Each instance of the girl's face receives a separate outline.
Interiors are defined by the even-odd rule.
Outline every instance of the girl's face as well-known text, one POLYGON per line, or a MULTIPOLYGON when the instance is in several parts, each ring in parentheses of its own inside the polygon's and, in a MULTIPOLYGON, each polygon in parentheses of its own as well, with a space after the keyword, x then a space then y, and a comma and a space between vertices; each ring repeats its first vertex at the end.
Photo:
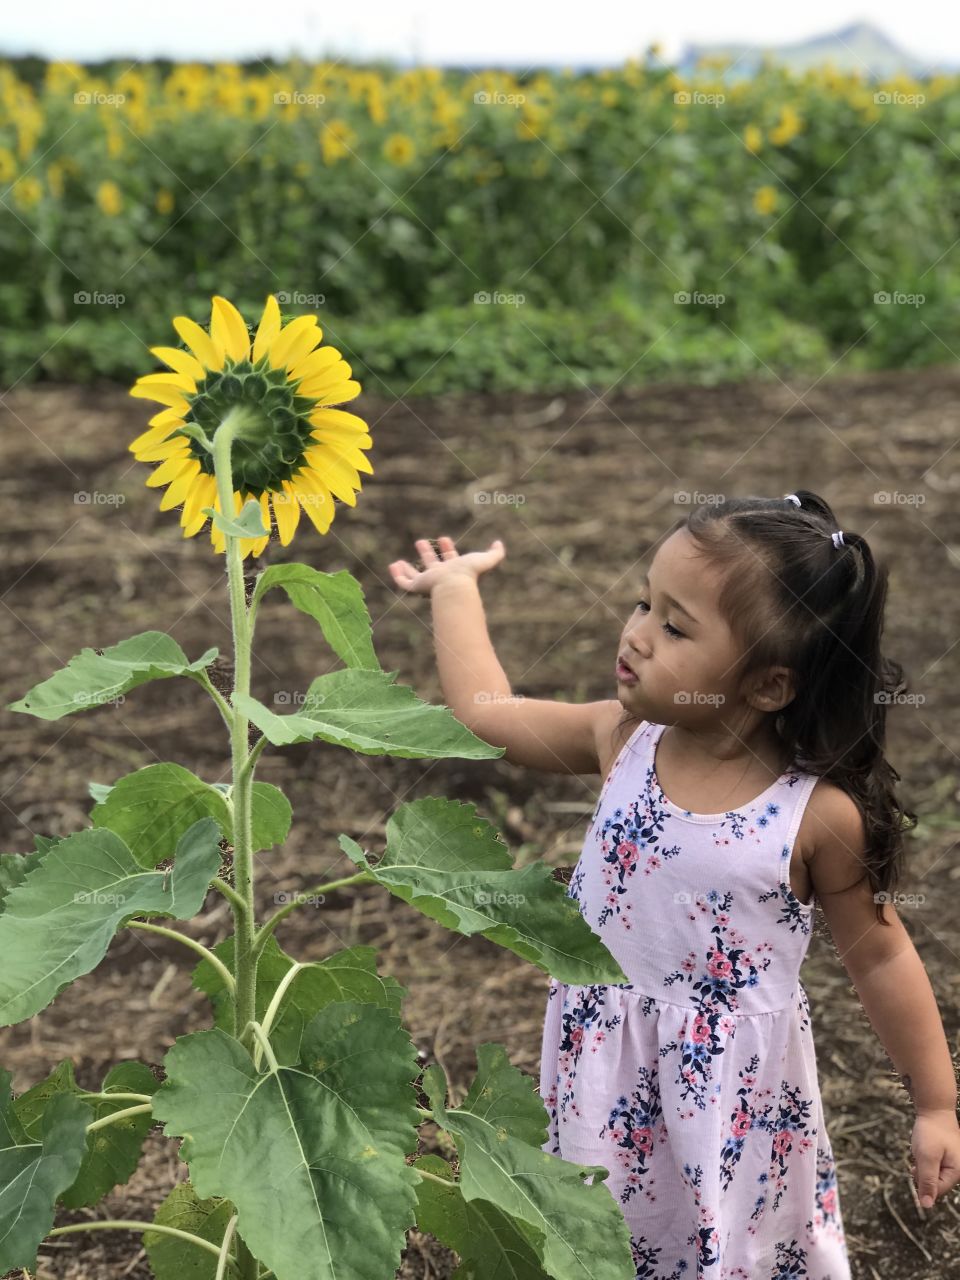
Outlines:
POLYGON ((682 528, 669 537, 658 550, 646 574, 639 577, 636 605, 622 633, 618 653, 638 677, 632 682, 618 675, 618 696, 624 708, 655 723, 705 727, 738 710, 739 698, 734 670, 741 656, 738 643, 718 609, 717 603, 722 582, 718 572, 697 552, 692 537, 682 528))

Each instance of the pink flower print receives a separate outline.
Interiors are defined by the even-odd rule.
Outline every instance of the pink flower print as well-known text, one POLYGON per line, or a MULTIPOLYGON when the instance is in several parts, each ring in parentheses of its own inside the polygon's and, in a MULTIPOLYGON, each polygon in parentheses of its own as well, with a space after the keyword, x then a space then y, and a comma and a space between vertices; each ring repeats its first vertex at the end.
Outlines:
POLYGON ((687 972, 693 972, 695 968, 695 962, 689 959, 685 959, 681 964, 681 969, 687 972))
POLYGON ((646 1155, 652 1150, 653 1142, 652 1131, 648 1126, 631 1130, 631 1138, 637 1148, 646 1155))
POLYGON ((733 1136, 738 1138, 744 1137, 751 1127, 752 1120, 748 1112, 739 1112, 733 1117, 732 1128, 733 1136))
POLYGON ((647 865, 648 869, 645 874, 650 874, 650 871, 658 869, 661 864, 660 859, 654 855, 651 855, 647 860, 647 865))
POLYGON ((715 951, 709 954, 707 967, 710 975, 714 977, 726 977, 732 970, 732 966, 728 958, 724 956, 719 951, 715 951))
POLYGON ((773 1150, 779 1156, 785 1156, 792 1146, 792 1140, 790 1132, 784 1129, 777 1132, 774 1137, 773 1144, 773 1150))
POLYGON ((628 870, 632 870, 637 860, 638 854, 636 843, 629 841, 623 841, 618 848, 618 855, 622 866, 628 870))
POLYGON ((835 1213, 836 1203, 836 1193, 835 1188, 829 1188, 823 1193, 822 1200, 822 1205, 824 1213, 829 1215, 835 1213))
POLYGON ((733 1032, 735 1025, 734 1019, 724 1017, 719 1020, 719 1027, 725 1034, 729 1034, 733 1032))
POLYGON ((729 922, 729 915, 722 913, 718 913, 716 918, 719 925, 726 926, 729 922))
POLYGON ((583 1035, 583 1027, 574 1027, 570 1034, 571 1041, 573 1042, 574 1046, 579 1047, 582 1041, 583 1035))
POLYGON ((710 1036, 710 1032, 709 1023, 703 1018, 702 1014, 697 1014, 691 1032, 691 1039, 696 1043, 703 1043, 709 1040, 710 1036))
POLYGON ((749 966, 752 964, 752 955, 745 953, 741 957, 744 965, 749 966))

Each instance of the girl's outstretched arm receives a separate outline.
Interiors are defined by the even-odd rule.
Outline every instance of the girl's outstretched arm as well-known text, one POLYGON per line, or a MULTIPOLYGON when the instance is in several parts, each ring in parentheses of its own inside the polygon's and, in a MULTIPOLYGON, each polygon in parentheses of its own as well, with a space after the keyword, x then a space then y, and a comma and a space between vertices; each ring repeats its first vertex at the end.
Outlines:
POLYGON ((504 758, 510 763, 550 772, 577 774, 599 773, 610 754, 610 742, 623 708, 617 699, 586 703, 571 703, 515 695, 490 640, 478 584, 478 576, 499 564, 506 552, 499 539, 486 551, 459 554, 449 536, 439 538, 440 557, 426 538, 415 543, 424 565, 421 571, 402 559, 387 566, 399 588, 430 595, 437 665, 444 698, 456 717, 489 744, 506 748, 504 758))
POLYGON ((811 880, 839 954, 872 1025, 912 1099, 916 1114, 911 1144, 920 1205, 928 1207, 960 1181, 960 1134, 956 1114, 957 1091, 954 1070, 935 996, 921 959, 891 902, 884 902, 883 913, 890 926, 878 922, 874 892, 865 876, 865 830, 859 810, 850 796, 833 785, 817 788, 817 804, 811 803, 813 853, 808 861, 811 880))

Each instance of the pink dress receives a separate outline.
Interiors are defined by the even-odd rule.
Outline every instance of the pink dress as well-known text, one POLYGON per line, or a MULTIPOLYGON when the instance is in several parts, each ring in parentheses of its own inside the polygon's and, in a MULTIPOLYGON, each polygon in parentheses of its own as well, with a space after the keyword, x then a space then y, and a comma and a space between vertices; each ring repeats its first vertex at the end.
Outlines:
POLYGON ((550 1119, 547 1153, 610 1170, 605 1181, 630 1227, 637 1280, 851 1280, 833 1154, 824 1121, 807 998, 798 976, 809 942, 814 905, 801 903, 789 886, 790 853, 817 776, 797 770, 787 772, 745 808, 711 816, 680 809, 665 797, 655 776, 654 753, 665 726, 644 721, 623 747, 605 781, 567 892, 631 980, 627 984, 572 986, 551 978, 543 1032, 540 1091, 550 1119))

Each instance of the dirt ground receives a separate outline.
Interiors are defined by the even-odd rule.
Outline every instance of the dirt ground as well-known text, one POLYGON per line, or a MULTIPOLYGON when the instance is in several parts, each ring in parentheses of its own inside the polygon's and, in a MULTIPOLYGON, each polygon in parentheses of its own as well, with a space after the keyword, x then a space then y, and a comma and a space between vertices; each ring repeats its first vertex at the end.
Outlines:
MULTIPOLYGON (((802 486, 825 494, 843 527, 863 533, 892 567, 886 644, 925 701, 890 713, 889 757, 902 776, 901 798, 922 817, 910 850, 905 892, 924 894, 924 905, 900 911, 934 985, 954 1059, 960 1057, 956 832, 960 827, 959 651, 960 647, 960 452, 957 448, 960 369, 944 368, 837 378, 791 388, 774 379, 707 388, 665 384, 609 395, 448 397, 354 404, 372 425, 374 474, 354 510, 341 506, 327 539, 304 525, 290 549, 271 544, 261 564, 300 559, 324 570, 350 569, 364 587, 382 665, 431 701, 442 702, 431 646, 428 600, 398 593, 385 566, 398 556, 415 560, 414 538, 449 533, 467 550, 503 537, 508 558, 482 585, 492 639, 516 693, 583 700, 615 696, 613 657, 643 559, 677 514, 675 491, 781 494, 802 486), (874 501, 878 490, 924 495, 923 505, 874 501)), ((126 445, 144 427, 147 408, 116 387, 38 386, 14 388, 0 405, 0 631, 4 705, 87 646, 102 647, 148 627, 169 630, 192 658, 211 644, 229 648, 228 605, 221 565, 205 538, 182 540, 174 513, 161 513, 126 445)), ((519 863, 538 857, 557 867, 574 863, 601 778, 540 774, 499 762, 419 761, 360 756, 322 743, 265 752, 257 776, 283 787, 294 805, 294 828, 286 849, 257 856, 261 918, 280 892, 306 888, 352 870, 336 844, 341 831, 379 850, 387 816, 402 802, 432 794, 469 800, 501 828, 519 863)), ((821 1082, 856 1280, 926 1280, 960 1274, 960 1218, 956 1191, 926 1213, 919 1208, 907 1170, 913 1110, 855 995, 819 911, 803 975, 812 1010, 821 1082)), ((536 1077, 547 977, 499 947, 449 933, 372 885, 295 912, 278 931, 282 946, 302 960, 362 942, 380 947, 382 968, 406 985, 405 1021, 428 1060, 441 1063, 459 1100, 473 1077, 477 1044, 501 1041, 518 1067, 536 1077)), ((67 834, 87 824, 89 780, 107 783, 152 761, 175 760, 212 781, 225 778, 230 754, 217 712, 192 682, 171 680, 136 688, 122 704, 50 723, 0 710, 0 848, 25 851, 34 833, 67 834)), ((69 1055, 82 1085, 97 1089, 109 1065, 128 1056, 158 1064, 176 1036, 209 1024, 206 998, 190 986, 191 958, 181 946, 126 929, 100 965, 29 1022, 0 1031, 0 1057, 21 1093, 69 1055)), ((260 612, 253 692, 267 702, 337 665, 315 625, 274 592, 260 612)), ((140 1234, 102 1231, 61 1237, 42 1247, 38 1280, 148 1280, 140 1234)), ((57 1214, 57 1225, 105 1217, 147 1219, 185 1168, 158 1127, 151 1132, 140 1171, 95 1209, 57 1214)), ((450 1277, 455 1255, 412 1231, 399 1275, 407 1280, 450 1277)), ((211 892, 207 914, 188 930, 211 945, 230 929, 226 904, 211 892)))

